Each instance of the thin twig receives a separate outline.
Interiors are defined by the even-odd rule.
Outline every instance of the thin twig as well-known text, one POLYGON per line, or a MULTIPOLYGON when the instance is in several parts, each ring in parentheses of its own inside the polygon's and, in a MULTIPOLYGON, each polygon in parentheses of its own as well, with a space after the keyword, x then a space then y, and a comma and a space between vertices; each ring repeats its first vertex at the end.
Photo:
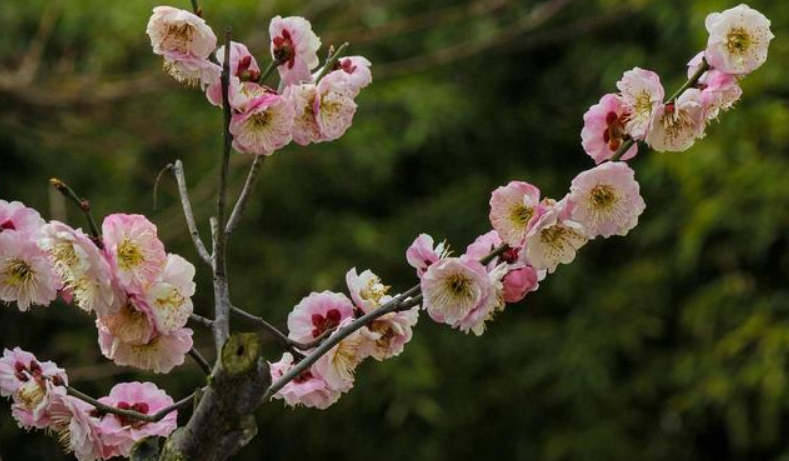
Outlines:
POLYGON ((199 5, 198 0, 191 0, 192 7, 194 14, 198 16, 202 16, 202 11, 199 5))
POLYGON ((206 375, 210 376, 212 372, 212 368, 210 363, 200 354, 198 350, 193 347, 188 353, 195 361, 200 367, 206 375))
POLYGON ((260 85, 264 85, 267 79, 281 63, 277 59, 273 59, 265 69, 263 73, 259 76, 258 82, 260 85))
POLYGON ((229 235, 236 229, 244 212, 249 198, 256 184, 259 174, 260 169, 266 157, 264 156, 256 156, 252 163, 245 183, 241 193, 235 205, 227 224, 225 228, 225 233, 229 235))
POLYGON ((211 265, 211 257, 202 240, 196 224, 186 182, 183 164, 179 159, 175 163, 168 166, 173 172, 177 182, 179 193, 184 215, 191 238, 200 258, 207 264, 211 265))
POLYGON ((50 182, 54 188, 58 190, 63 195, 77 205, 85 217, 87 221, 92 240, 99 248, 103 248, 103 244, 101 240, 101 235, 98 227, 91 213, 91 206, 89 200, 82 198, 63 181, 53 177, 50 182))
MULTIPOLYGON (((407 310, 419 305, 422 301, 421 286, 418 284, 374 310, 356 319, 339 329, 316 347, 313 351, 292 367, 290 371, 271 384, 263 398, 264 401, 270 398, 285 386, 289 382, 298 377, 310 367, 322 356, 327 353, 335 346, 348 336, 386 314, 407 310)), ((487 264, 510 248, 506 245, 501 245, 479 260, 483 264, 487 264)))
POLYGON ((213 320, 210 319, 193 313, 194 314, 190 314, 190 316, 189 320, 190 320, 201 325, 205 327, 210 328, 213 326, 213 320))
POLYGON ((179 409, 184 408, 190 404, 194 398, 194 393, 183 399, 151 415, 145 414, 131 410, 125 410, 107 405, 70 386, 66 386, 68 395, 72 396, 90 404, 101 412, 113 414, 128 418, 151 423, 161 421, 169 414, 179 409))
POLYGON ((344 52, 348 47, 350 43, 344 42, 325 63, 324 67, 321 70, 315 81, 319 81, 326 75, 333 70, 333 68, 344 52))

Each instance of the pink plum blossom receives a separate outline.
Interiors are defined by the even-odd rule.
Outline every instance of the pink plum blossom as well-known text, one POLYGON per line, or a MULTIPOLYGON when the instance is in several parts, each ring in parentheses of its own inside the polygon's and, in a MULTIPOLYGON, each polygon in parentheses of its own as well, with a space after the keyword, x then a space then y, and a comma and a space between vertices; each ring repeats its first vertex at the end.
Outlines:
POLYGON ((557 202, 551 200, 544 203, 544 211, 527 235, 525 246, 526 250, 525 257, 536 270, 546 270, 549 274, 554 272, 559 264, 567 264, 573 261, 577 252, 588 240, 582 225, 570 219, 566 210, 567 201, 557 202))
POLYGON ((420 234, 406 251, 406 257, 407 261, 417 272, 417 276, 421 279, 424 274, 431 265, 448 256, 448 250, 445 246, 444 241, 435 245, 434 240, 430 235, 424 234, 420 234))
POLYGON ((294 119, 294 108, 286 98, 275 94, 266 93, 246 103, 246 112, 232 115, 229 131, 233 134, 233 146, 238 152, 260 155, 269 155, 291 142, 294 119))
POLYGON ((0 396, 7 397, 17 393, 23 385, 31 381, 42 382, 48 380, 53 380, 60 385, 68 383, 68 378, 64 369, 60 368, 53 362, 49 361, 41 362, 31 353, 16 347, 12 350, 4 349, 2 358, 0 358, 0 396))
POLYGON ((36 238, 45 223, 38 212, 32 208, 26 207, 23 203, 16 201, 8 202, 4 200, 0 200, 0 233, 8 231, 18 231, 32 238, 36 238))
POLYGON ((607 238, 613 235, 625 235, 637 225, 639 217, 645 209, 645 203, 640 194, 640 187, 634 176, 634 171, 624 162, 609 162, 580 173, 572 182, 569 199, 572 204, 571 216, 573 220, 579 222, 584 228, 587 237, 592 238, 599 236, 607 238))
MULTIPOLYGON (((106 443, 115 447, 119 456, 128 457, 134 444, 150 436, 167 437, 177 428, 177 411, 172 411, 161 420, 157 422, 147 422, 128 419, 120 415, 108 414, 103 415, 99 424, 100 430, 106 443)), ((108 396, 98 399, 101 403, 116 408, 135 411, 143 414, 152 415, 174 404, 172 398, 154 384, 149 382, 130 382, 115 385, 108 396)))
POLYGON ((7 303, 15 302, 20 311, 27 311, 31 305, 37 305, 46 306, 56 299, 58 290, 61 285, 60 279, 47 255, 25 234, 20 231, 5 231, 0 234, 0 300, 7 303))
MULTIPOLYGON (((584 115, 584 126, 581 133, 582 143, 585 152, 594 159, 597 164, 609 159, 614 155, 629 135, 625 129, 629 116, 621 98, 614 94, 609 94, 602 97, 599 103, 590 107, 584 115)), ((623 160, 629 160, 637 154, 637 144, 633 144, 621 158, 623 160)))
POLYGON ((692 146, 696 139, 703 137, 705 125, 703 100, 701 92, 697 89, 692 88, 685 91, 677 100, 658 107, 653 118, 645 141, 654 150, 660 152, 670 151, 677 152, 686 150, 692 146))
POLYGON ((322 78, 333 79, 346 85, 354 94, 358 94, 360 90, 368 86, 372 81, 371 62, 367 59, 361 56, 352 56, 342 58, 338 60, 335 67, 322 78))
POLYGON ((728 74, 736 74, 741 75, 750 73, 766 62, 769 45, 774 36, 770 29, 770 21, 761 13, 743 4, 725 11, 708 15, 705 21, 705 25, 709 35, 707 46, 705 53, 707 61, 713 68, 728 74))
POLYGON ((436 321, 454 326, 475 309, 480 307, 488 300, 492 289, 486 268, 480 262, 466 256, 458 258, 454 257, 443 259, 429 266, 421 281, 421 290, 424 297, 424 306, 431 318, 436 321))
POLYGON ((354 101, 357 91, 344 80, 323 78, 317 85, 317 93, 312 103, 315 120, 323 141, 331 141, 340 138, 352 124, 357 105, 354 101))
POLYGON ((510 270, 504 277, 502 281, 503 285, 503 298, 506 303, 516 303, 520 301, 529 293, 537 290, 539 286, 539 282, 544 275, 537 271, 532 265, 526 265, 522 267, 510 270))
POLYGON ((354 317, 354 305, 344 294, 327 291, 322 292, 313 292, 299 302, 288 316, 287 324, 289 331, 289 339, 300 342, 311 342, 327 331, 335 330, 344 320, 354 317))
POLYGON ((530 227, 539 215, 539 207, 540 193, 539 189, 528 183, 520 181, 512 181, 505 186, 502 186, 493 191, 490 201, 490 223, 504 242, 513 247, 521 246, 530 227))
POLYGON ((624 131, 637 141, 645 139, 652 119, 655 115, 658 108, 662 103, 665 96, 665 92, 658 75, 654 72, 636 67, 629 71, 625 72, 622 78, 617 84, 620 94, 621 101, 628 116, 624 131))
POLYGON ((298 144, 304 146, 312 143, 316 143, 322 141, 322 135, 315 117, 314 104, 318 91, 317 86, 313 84, 302 84, 287 86, 283 94, 290 102, 294 109, 294 120, 292 132, 293 141, 298 144))
POLYGON ((68 395, 55 395, 49 409, 50 424, 47 428, 55 434, 67 452, 72 452, 78 461, 86 461, 105 460, 119 455, 117 448, 107 443, 101 429, 101 420, 95 411, 93 406, 83 401, 68 395))
POLYGON ((276 16, 270 21, 269 32, 271 39, 270 49, 272 58, 278 63, 278 69, 283 85, 295 85, 312 80, 311 70, 317 67, 319 63, 317 52, 321 45, 321 41, 313 31, 310 22, 302 17, 286 17, 276 16))
POLYGON ((167 256, 163 244, 158 238, 156 226, 142 215, 114 214, 105 217, 102 228, 104 247, 114 273, 121 287, 128 292, 141 293, 156 279, 167 261, 167 256))
MULTIPOLYGON (((254 57, 243 43, 232 41, 230 51, 230 77, 229 98, 232 106, 236 109, 239 103, 236 96, 243 91, 243 83, 252 83, 256 86, 261 87, 256 83, 260 76, 260 69, 254 57)), ((218 79, 209 85, 206 91, 206 95, 209 101, 213 104, 221 107, 223 103, 222 98, 222 86, 220 80, 218 79)), ((224 45, 215 52, 219 67, 221 67, 224 61, 225 51, 224 45)))
POLYGON ((94 311, 99 315, 108 315, 116 313, 120 308, 124 299, 114 288, 111 270, 107 261, 96 245, 79 229, 75 230, 64 224, 56 221, 52 221, 42 228, 42 237, 39 241, 40 247, 46 251, 54 265, 55 270, 59 275, 63 284, 63 288, 73 299, 79 307, 88 312, 94 311))
POLYGON ((186 355, 193 345, 192 337, 193 331, 187 328, 176 330, 169 334, 157 334, 149 342, 139 345, 125 343, 116 338, 108 328, 97 320, 97 326, 99 334, 99 344, 103 355, 121 366, 131 366, 139 369, 152 371, 156 373, 168 373, 175 367, 183 364, 186 355))
POLYGON ((148 307, 157 333, 168 334, 185 326, 193 310, 193 304, 191 298, 195 292, 196 286, 193 280, 195 275, 195 267, 185 259, 175 254, 169 254, 164 268, 157 281, 150 285, 145 294, 145 303, 148 307))
MULTIPOLYGON (((286 384, 282 389, 273 396, 274 399, 283 399, 287 405, 294 407, 300 405, 310 408, 325 409, 335 403, 341 395, 341 391, 331 389, 325 381, 316 373, 314 365, 310 370, 303 372, 300 376, 286 384)), ((294 364, 292 354, 285 352, 279 362, 269 363, 272 381, 276 381, 291 370, 294 364)))
MULTIPOLYGON (((353 387, 355 376, 355 371, 359 364, 368 356, 367 339, 361 330, 357 330, 343 339, 335 346, 315 362, 313 368, 318 376, 322 377, 329 389, 341 392, 347 392, 353 387)), ((353 320, 349 317, 338 326, 342 327, 353 320)))

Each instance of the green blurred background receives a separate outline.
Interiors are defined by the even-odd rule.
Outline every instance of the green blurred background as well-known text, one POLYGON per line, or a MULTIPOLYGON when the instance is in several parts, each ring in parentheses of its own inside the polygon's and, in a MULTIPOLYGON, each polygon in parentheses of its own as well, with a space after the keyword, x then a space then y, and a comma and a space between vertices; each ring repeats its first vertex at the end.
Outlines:
MULTIPOLYGON (((235 458, 239 460, 436 460, 478 459, 531 460, 789 460, 789 156, 789 79, 786 74, 789 1, 753 0, 750 4, 770 17, 776 37, 767 64, 743 82, 745 94, 737 109, 709 127, 708 137, 684 154, 641 153, 633 162, 648 206, 639 226, 626 237, 594 241, 521 304, 510 306, 480 339, 422 320, 411 343, 399 358, 383 363, 367 362, 359 369, 355 389, 327 411, 287 408, 275 401, 259 410, 259 436, 235 458)), ((305 1, 202 0, 206 18, 218 33, 230 24, 266 66, 268 21, 275 14, 308 16, 325 45, 352 41, 351 52, 372 59, 375 83, 361 94, 355 125, 341 141, 304 148, 290 147, 268 159, 243 227, 231 243, 230 285, 235 303, 283 325, 290 307, 311 290, 342 289, 345 270, 371 268, 402 290, 416 281, 403 252, 417 234, 424 231, 462 248, 487 227, 489 191, 513 178, 534 182, 548 195, 561 198, 575 173, 592 166, 580 147, 581 115, 629 69, 637 65, 657 70, 669 90, 684 82, 685 62, 707 43, 703 22, 707 13, 735 6, 736 1, 642 0, 327 0, 305 1)), ((0 198, 20 200, 50 216, 82 226, 81 217, 48 189, 48 177, 59 176, 91 199, 97 213, 142 212, 158 224, 168 249, 195 261, 170 176, 159 184, 159 210, 153 210, 152 190, 158 170, 176 158, 184 161, 197 213, 206 237, 220 149, 221 115, 199 92, 181 87, 164 74, 144 32, 154 0, 3 0, 0 15, 0 198)), ((120 380, 150 379, 181 397, 200 383, 200 372, 191 363, 164 377, 114 367, 99 355, 92 319, 73 308, 58 304, 23 314, 10 307, 0 309, 1 346, 21 346, 68 368, 73 384, 99 396, 120 380)), ((6 461, 67 460, 52 437, 17 430, 4 400, 0 405, 0 452, 6 461)), ((211 299, 209 274, 200 265, 196 312, 209 314, 211 299)), ((233 195, 239 189, 251 158, 235 154, 232 163, 233 195)), ((211 355, 211 337, 201 330, 195 344, 211 355)), ((280 352, 269 342, 271 359, 280 352)))

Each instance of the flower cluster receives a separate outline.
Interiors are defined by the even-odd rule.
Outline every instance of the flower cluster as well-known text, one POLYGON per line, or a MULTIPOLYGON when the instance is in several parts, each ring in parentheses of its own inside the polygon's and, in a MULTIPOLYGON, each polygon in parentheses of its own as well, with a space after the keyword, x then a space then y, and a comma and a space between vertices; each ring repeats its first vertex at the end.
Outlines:
MULTIPOLYGON (((350 390, 354 383, 355 370, 364 359, 369 357, 382 361, 399 355, 412 337, 412 330, 418 320, 418 306, 404 311, 386 313, 343 339, 308 370, 282 388, 274 397, 284 400, 290 406, 300 405, 324 409, 336 402, 342 394, 350 390)), ((309 344, 336 333, 339 329, 361 316, 372 312, 393 300, 393 296, 389 294, 390 287, 383 284, 378 276, 369 270, 358 273, 354 267, 345 275, 350 296, 327 291, 312 293, 301 301, 288 316, 289 338, 295 342, 309 344)), ((289 371, 299 359, 290 353, 285 353, 279 362, 269 364, 272 377, 275 381, 289 371)))
POLYGON ((101 239, 95 240, 79 230, 57 221, 45 222, 36 211, 20 203, 0 201, 0 251, 0 299, 8 303, 15 301, 20 310, 25 311, 32 305, 49 305, 60 294, 62 299, 96 315, 100 346, 104 355, 117 363, 157 372, 167 372, 184 361, 184 356, 192 347, 192 331, 185 326, 193 309, 191 298, 195 291, 195 267, 178 255, 166 253, 155 226, 142 215, 113 214, 104 219, 101 239))
POLYGON ((598 164, 618 154, 625 161, 636 155, 638 147, 632 141, 644 141, 652 150, 677 152, 686 150, 705 135, 706 124, 717 118, 721 110, 729 110, 743 93, 738 83, 741 78, 758 68, 766 61, 769 44, 774 37, 770 29, 770 21, 763 15, 744 4, 723 12, 710 14, 705 22, 709 35, 707 47, 689 62, 689 78, 700 72, 695 85, 665 101, 665 92, 658 75, 652 71, 636 68, 626 72, 617 84, 618 93, 605 95, 585 113, 581 136, 584 149, 598 164), (625 152, 618 152, 627 141, 630 146, 625 152))
POLYGON ((722 12, 711 14, 705 23, 710 34, 707 49, 689 61, 689 83, 665 102, 665 91, 656 72, 637 68, 627 71, 617 85, 618 93, 606 95, 584 115, 584 125, 581 135, 583 148, 598 166, 581 173, 573 180, 568 194, 559 201, 540 197, 539 188, 525 182, 514 181, 492 192, 490 218, 493 231, 481 236, 461 256, 450 256, 443 245, 434 246, 432 237, 420 235, 406 253, 408 261, 417 271, 426 309, 432 319, 466 332, 483 333, 486 322, 509 303, 519 301, 560 265, 572 262, 580 248, 596 237, 624 236, 636 226, 645 206, 634 172, 625 162, 638 154, 638 140, 657 151, 683 151, 704 135, 705 126, 738 100, 742 93, 737 81, 764 63, 772 35, 769 21, 760 13, 744 5, 722 12))
POLYGON ((318 50, 322 44, 308 20, 301 17, 274 17, 269 25, 271 65, 279 71, 280 83, 276 89, 265 85, 269 72, 262 72, 255 58, 244 44, 232 41, 228 50, 223 46, 216 50, 216 37, 203 19, 190 12, 169 7, 157 7, 149 21, 148 32, 154 53, 164 56, 166 70, 179 81, 204 88, 209 101, 216 106, 223 106, 223 87, 220 77, 225 56, 229 56, 228 99, 232 114, 229 130, 233 137, 233 148, 239 152, 260 155, 270 155, 292 142, 302 145, 334 140, 342 136, 351 125, 356 108, 355 98, 372 80, 369 61, 361 56, 335 57, 326 62, 331 68, 319 68, 318 50))
MULTIPOLYGON (((91 405, 68 394, 67 390, 68 378, 65 371, 52 362, 41 362, 32 353, 16 348, 12 350, 5 349, 0 360, 0 396, 12 398, 12 413, 20 427, 27 429, 42 429, 56 436, 66 452, 72 452, 81 461, 104 460, 119 456, 128 457, 134 444, 149 436, 168 436, 176 427, 177 411, 170 412, 158 422, 148 422, 99 411, 91 405)), ((152 415, 172 405, 174 400, 152 383, 129 382, 115 385, 108 396, 98 399, 102 404, 122 410, 131 410, 144 415, 152 415)))

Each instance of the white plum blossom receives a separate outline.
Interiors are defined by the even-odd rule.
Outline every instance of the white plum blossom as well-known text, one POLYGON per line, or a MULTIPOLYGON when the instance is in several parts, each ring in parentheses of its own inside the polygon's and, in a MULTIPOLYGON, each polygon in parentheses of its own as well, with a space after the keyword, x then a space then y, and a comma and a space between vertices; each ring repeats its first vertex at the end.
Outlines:
POLYGON ((713 68, 726 73, 742 75, 750 73, 766 62, 769 45, 774 36, 770 29, 771 22, 761 13, 745 5, 741 4, 725 11, 708 15, 705 21, 706 30, 710 33, 705 55, 708 62, 713 68))
POLYGON ((626 132, 635 140, 643 140, 647 134, 652 119, 655 115, 658 108, 662 103, 665 93, 659 77, 655 72, 637 67, 624 73, 623 77, 617 83, 621 100, 628 115, 625 125, 626 132))
POLYGON ((657 152, 663 152, 667 151, 678 152, 686 150, 693 145, 696 139, 703 137, 705 125, 703 101, 701 91, 691 87, 675 100, 659 107, 652 120, 649 131, 645 140, 648 145, 657 152))

